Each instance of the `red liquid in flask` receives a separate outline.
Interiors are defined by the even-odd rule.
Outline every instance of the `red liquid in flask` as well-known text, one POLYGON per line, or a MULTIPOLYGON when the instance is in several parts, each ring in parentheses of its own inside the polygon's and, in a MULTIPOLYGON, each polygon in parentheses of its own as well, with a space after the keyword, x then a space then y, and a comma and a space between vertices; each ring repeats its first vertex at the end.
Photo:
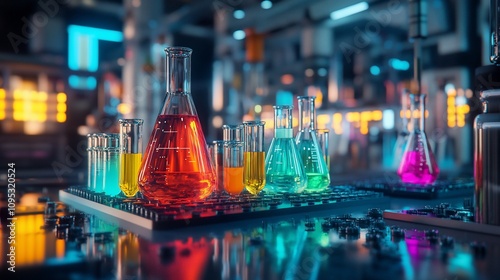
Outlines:
POLYGON ((403 183, 420 184, 424 185, 434 183, 437 178, 439 173, 439 169, 434 158, 432 154, 429 155, 430 166, 426 163, 425 154, 419 151, 408 151, 404 156, 400 167, 398 173, 403 183))
POLYGON ((139 176, 139 186, 143 195, 147 198, 158 200, 163 203, 167 203, 171 200, 178 199, 190 199, 194 200, 203 199, 211 194, 216 183, 207 149, 205 140, 198 117, 194 115, 159 115, 144 154, 139 176))

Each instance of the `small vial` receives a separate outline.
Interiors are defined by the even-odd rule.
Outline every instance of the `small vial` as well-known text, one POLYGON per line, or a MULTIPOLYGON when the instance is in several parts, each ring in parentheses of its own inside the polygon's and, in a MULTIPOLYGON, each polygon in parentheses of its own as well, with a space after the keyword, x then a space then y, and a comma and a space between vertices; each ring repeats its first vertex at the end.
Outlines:
POLYGON ((243 153, 244 149, 243 142, 232 141, 224 143, 224 171, 223 175, 224 183, 224 188, 227 193, 231 195, 237 195, 241 193, 244 189, 243 178, 243 153))
POLYGON ((316 132, 319 146, 320 150, 322 153, 325 161, 327 165, 328 170, 330 170, 330 163, 329 142, 329 136, 330 130, 328 129, 317 129, 316 132))
POLYGON ((102 193, 104 189, 103 184, 104 186, 105 170, 105 164, 104 160, 105 152, 104 148, 105 146, 105 133, 95 133, 96 141, 96 146, 94 150, 95 156, 95 180, 91 190, 97 193, 102 193))
POLYGON ((224 186, 223 171, 224 173, 223 159, 224 145, 225 141, 221 140, 214 140, 209 147, 209 151, 212 159, 213 166, 216 176, 216 187, 214 191, 217 194, 224 194, 225 190, 224 191, 224 186))
POLYGON ((95 158, 96 153, 95 152, 97 139, 94 134, 88 134, 87 137, 87 142, 88 162, 88 182, 87 184, 89 189, 93 187, 95 183, 95 171, 96 156, 95 158))
POLYGON ((120 149, 119 138, 119 134, 115 133, 105 134, 104 139, 104 150, 103 155, 105 175, 103 179, 103 190, 106 195, 115 196, 120 194, 119 179, 119 170, 120 166, 119 163, 120 149))
POLYGON ((119 119, 120 131, 119 137, 120 143, 120 165, 119 186, 124 195, 128 197, 132 197, 136 195, 139 190, 138 181, 138 177, 142 159, 142 131, 143 119, 119 119))
POLYGON ((247 121, 243 123, 245 151, 244 152, 244 183, 246 190, 252 194, 257 195, 265 186, 266 181, 265 168, 264 134, 265 121, 247 121))

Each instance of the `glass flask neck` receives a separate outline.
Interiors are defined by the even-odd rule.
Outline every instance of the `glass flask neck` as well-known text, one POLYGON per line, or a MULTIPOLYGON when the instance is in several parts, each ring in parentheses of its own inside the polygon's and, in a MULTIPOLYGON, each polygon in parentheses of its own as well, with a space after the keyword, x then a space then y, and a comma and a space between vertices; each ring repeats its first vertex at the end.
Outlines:
POLYGON ((170 47, 165 49, 166 57, 166 71, 167 75, 166 79, 167 87, 167 93, 174 94, 187 94, 191 93, 191 58, 192 50, 188 48, 182 47, 170 47))
POLYGON ((275 137, 280 138, 293 138, 293 131, 292 112, 293 106, 289 105, 281 105, 279 106, 274 106, 275 111, 274 120, 275 133, 275 137))
POLYGON ((298 98, 299 112, 299 131, 306 131, 315 130, 315 97, 311 96, 299 96, 298 98))
POLYGON ((410 94, 411 106, 411 117, 413 129, 413 131, 424 131, 425 129, 425 101, 426 95, 424 94, 410 94))

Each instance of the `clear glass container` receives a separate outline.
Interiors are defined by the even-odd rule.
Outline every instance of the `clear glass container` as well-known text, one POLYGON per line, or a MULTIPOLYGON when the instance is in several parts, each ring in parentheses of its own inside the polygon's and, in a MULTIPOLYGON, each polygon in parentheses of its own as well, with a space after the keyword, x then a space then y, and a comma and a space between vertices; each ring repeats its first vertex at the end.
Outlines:
POLYGON ((191 95, 191 49, 182 47, 170 47, 165 49, 167 57, 166 62, 167 91, 163 107, 157 119, 145 150, 139 173, 139 189, 146 198, 166 203, 173 199, 190 199, 195 200, 207 198, 216 186, 216 176, 209 155, 204 134, 191 95))
POLYGON ((324 159, 326 163, 328 170, 330 170, 330 161, 329 142, 329 138, 330 130, 328 129, 317 129, 316 132, 317 137, 319 146, 321 151, 322 151, 324 159))
POLYGON ((244 183, 246 190, 252 194, 256 195, 264 189, 266 181, 265 170, 264 132, 265 122, 263 121, 247 121, 243 123, 244 130, 244 141, 245 145, 244 158, 244 183))
POLYGON ((105 134, 104 139, 104 151, 103 155, 104 167, 103 190, 106 195, 114 196, 119 195, 121 191, 119 186, 120 156, 120 139, 119 134, 115 133, 111 133, 109 134, 105 134))
POLYGON ((87 135, 87 139, 88 169, 88 173, 87 177, 88 181, 87 183, 90 190, 95 184, 95 179, 96 179, 95 175, 96 171, 96 153, 97 139, 96 135, 92 133, 87 135))
POLYGON ((425 99, 426 95, 422 94, 410 94, 411 108, 411 132, 408 138, 407 145, 398 170, 398 173, 403 183, 407 183, 425 185, 434 183, 440 172, 433 153, 428 141, 425 131, 425 99))
POLYGON ((265 190, 274 193, 300 193, 306 189, 307 185, 307 177, 303 162, 293 136, 292 117, 292 112, 293 106, 284 105, 282 106, 274 106, 274 128, 275 133, 266 156, 265 164, 266 174, 266 183, 265 190))
POLYGON ((214 140, 209 146, 209 152, 211 156, 213 166, 216 177, 216 186, 214 190, 215 193, 220 195, 225 193, 224 186, 224 181, 223 176, 224 170, 223 159, 224 145, 225 141, 221 140, 214 140))
POLYGON ((95 136, 96 146, 94 150, 95 156, 95 177, 94 184, 91 189, 95 192, 102 193, 104 189, 105 167, 104 156, 105 158, 105 133, 96 133, 95 136))
POLYGON ((307 191, 317 192, 325 190, 330 185, 330 177, 328 168, 318 142, 315 129, 315 96, 298 96, 299 114, 299 129, 295 139, 300 155, 303 164, 308 178, 307 191))
POLYGON ((224 190, 230 195, 237 195, 241 193, 244 189, 243 178, 243 163, 244 149, 243 142, 239 141, 230 141, 224 143, 224 153, 223 151, 224 159, 223 163, 224 165, 223 179, 224 181, 224 190))
POLYGON ((134 197, 139 191, 138 181, 139 169, 141 164, 143 147, 142 140, 142 133, 143 119, 119 119, 120 131, 120 164, 119 185, 121 190, 126 197, 134 197))

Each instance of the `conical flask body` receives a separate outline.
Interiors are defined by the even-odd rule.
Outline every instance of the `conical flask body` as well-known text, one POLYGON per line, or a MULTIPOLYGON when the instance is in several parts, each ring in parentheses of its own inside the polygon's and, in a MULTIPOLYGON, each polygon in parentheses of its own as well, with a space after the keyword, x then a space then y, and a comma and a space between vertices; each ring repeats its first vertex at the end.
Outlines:
POLYGON ((440 172, 433 153, 424 132, 420 131, 413 131, 409 136, 405 151, 402 158, 401 163, 398 170, 398 174, 404 183, 419 184, 425 185, 434 183, 440 172))
POLYGON ((186 199, 197 200, 206 198, 211 194, 216 184, 216 179, 203 132, 190 92, 190 60, 191 50, 186 48, 167 48, 167 92, 162 110, 158 116, 144 153, 139 174, 139 187, 142 193, 146 198, 156 200, 165 203, 174 199, 186 199))
POLYGON ((300 156, 303 163, 308 180, 306 191, 317 192, 322 191, 328 187, 330 183, 330 178, 329 171, 324 158, 323 154, 319 148, 319 144, 317 140, 315 131, 310 130, 308 131, 299 131, 296 138, 296 141, 300 156))

